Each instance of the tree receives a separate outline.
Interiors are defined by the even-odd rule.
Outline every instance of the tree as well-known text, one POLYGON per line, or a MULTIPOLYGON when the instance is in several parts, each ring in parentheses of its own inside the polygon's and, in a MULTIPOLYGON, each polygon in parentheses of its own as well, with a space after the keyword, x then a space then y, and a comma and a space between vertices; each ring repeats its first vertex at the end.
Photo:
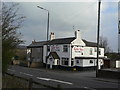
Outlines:
POLYGON ((100 38, 99 45, 104 48, 105 52, 105 53, 109 53, 111 50, 109 46, 108 45, 108 41, 106 37, 100 36, 100 38))
POLYGON ((1 23, 2 21, 1 25, 2 29, 2 69, 3 73, 6 71, 7 67, 8 66, 10 62, 12 57, 13 57, 15 53, 14 50, 19 44, 23 43, 23 40, 21 40, 21 33, 18 33, 18 30, 21 26, 22 22, 23 22, 25 17, 18 14, 19 7, 18 9, 19 4, 17 3, 2 3, 2 18, 1 23))

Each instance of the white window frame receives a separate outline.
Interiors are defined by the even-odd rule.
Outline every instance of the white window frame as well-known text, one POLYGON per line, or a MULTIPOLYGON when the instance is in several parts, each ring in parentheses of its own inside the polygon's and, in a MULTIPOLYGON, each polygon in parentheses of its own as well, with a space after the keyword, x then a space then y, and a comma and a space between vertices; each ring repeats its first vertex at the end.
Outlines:
POLYGON ((63 45, 63 52, 68 52, 68 45, 63 45))

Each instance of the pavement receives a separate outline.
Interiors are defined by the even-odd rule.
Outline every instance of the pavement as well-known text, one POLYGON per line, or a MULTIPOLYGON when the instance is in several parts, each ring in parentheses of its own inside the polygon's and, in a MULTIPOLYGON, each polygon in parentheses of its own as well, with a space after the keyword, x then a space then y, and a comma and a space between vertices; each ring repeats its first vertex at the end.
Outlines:
POLYGON ((96 72, 94 71, 71 71, 55 70, 47 69, 47 70, 44 68, 31 68, 23 67, 15 65, 11 66, 10 66, 8 70, 9 73, 14 74, 18 76, 24 77, 25 78, 29 78, 27 79, 31 78, 35 81, 40 83, 54 87, 57 87, 58 85, 62 88, 81 88, 89 90, 95 90, 99 88, 103 89, 104 88, 120 89, 120 84, 118 80, 112 79, 96 78, 96 72))

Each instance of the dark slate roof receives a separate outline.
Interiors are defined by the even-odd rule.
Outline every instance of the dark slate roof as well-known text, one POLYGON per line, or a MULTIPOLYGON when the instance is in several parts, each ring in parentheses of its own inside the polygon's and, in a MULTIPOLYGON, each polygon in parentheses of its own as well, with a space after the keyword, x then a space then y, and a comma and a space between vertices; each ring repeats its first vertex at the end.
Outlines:
POLYGON ((60 58, 56 52, 50 52, 49 57, 51 54, 53 58, 56 59, 60 59, 60 58))
POLYGON ((82 39, 83 41, 86 45, 86 46, 97 47, 97 43, 93 42, 85 41, 87 40, 82 39))
POLYGON ((68 38, 64 38, 54 39, 53 40, 48 42, 49 45, 58 44, 70 44, 75 38, 76 37, 72 37, 68 38))
POLYGON ((47 43, 49 41, 41 41, 39 42, 33 42, 28 46, 27 47, 27 48, 31 48, 40 47, 47 43))
MULTIPOLYGON (((75 59, 98 59, 95 57, 75 57, 75 59)), ((99 57, 99 59, 104 59, 104 57, 99 57)))
MULTIPOLYGON (((27 48, 36 47, 40 47, 44 45, 48 45, 46 44, 50 45, 59 44, 70 44, 75 38, 76 37, 72 37, 68 38, 63 38, 55 39, 47 41, 45 41, 35 42, 31 44, 28 46, 27 47, 27 48)), ((83 42, 87 45, 85 46, 96 47, 97 47, 97 43, 87 41, 83 39, 82 38, 83 42)))

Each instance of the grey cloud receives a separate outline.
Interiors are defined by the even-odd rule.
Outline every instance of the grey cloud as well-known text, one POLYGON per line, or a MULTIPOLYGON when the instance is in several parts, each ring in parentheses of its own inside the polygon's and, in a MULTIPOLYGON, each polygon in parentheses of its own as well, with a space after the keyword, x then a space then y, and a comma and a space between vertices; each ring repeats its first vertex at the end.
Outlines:
MULTIPOLYGON (((27 16, 27 19, 24 24, 25 24, 23 28, 25 30, 21 31, 25 37, 23 38, 27 40, 26 44, 29 44, 34 38, 39 41, 42 40, 46 40, 46 32, 47 16, 47 12, 38 8, 37 9, 37 5, 41 6, 49 10, 50 12, 50 32, 55 32, 56 38, 65 37, 69 37, 74 36, 74 33, 73 26, 75 26, 75 30, 80 29, 82 34, 82 38, 83 38, 90 41, 96 41, 97 25, 97 3, 95 2, 78 2, 80 3, 74 2, 61 2, 63 3, 49 2, 46 3, 42 2, 39 3, 37 2, 33 3, 20 3, 22 7, 21 10, 21 12, 27 16)), ((112 22, 113 22, 115 18, 116 21, 116 18, 114 12, 113 14, 109 13, 108 15, 103 13, 102 12, 102 17, 101 22, 102 26, 102 35, 106 36, 108 39, 111 47, 113 47, 112 49, 114 49, 114 48, 111 41, 110 40, 111 38, 108 37, 107 29, 109 29, 108 27, 115 28, 112 22)), ((116 6, 111 4, 106 4, 108 3, 101 5, 105 8, 101 8, 106 11, 111 5, 112 7, 110 8, 116 8, 116 6)), ((110 30, 113 32, 108 34, 112 36, 114 34, 116 34, 117 33, 110 29, 110 30)), ((115 38, 113 38, 111 39, 116 42, 115 38)))

